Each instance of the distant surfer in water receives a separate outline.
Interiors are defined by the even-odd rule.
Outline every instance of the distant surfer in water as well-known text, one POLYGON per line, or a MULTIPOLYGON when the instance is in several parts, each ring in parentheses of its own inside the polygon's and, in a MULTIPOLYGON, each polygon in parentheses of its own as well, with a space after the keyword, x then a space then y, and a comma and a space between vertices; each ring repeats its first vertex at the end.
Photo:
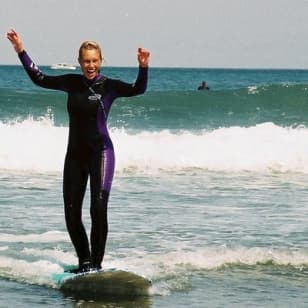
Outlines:
POLYGON ((23 47, 22 41, 18 33, 13 29, 7 33, 7 37, 18 54, 20 60, 32 81, 37 85, 45 88, 64 91, 68 94, 67 107, 69 118, 69 138, 64 167, 63 184, 63 189, 65 216, 67 228, 79 260, 79 266, 74 272, 84 272, 94 269, 101 269, 101 265, 104 255, 108 230, 107 215, 107 206, 114 173, 115 163, 114 148, 107 129, 107 118, 113 101, 119 97, 129 97, 142 94, 146 91, 148 75, 148 68, 150 56, 150 51, 139 47, 137 55, 139 66, 137 79, 134 84, 108 78, 100 73, 103 57, 100 46, 95 41, 84 41, 80 47, 78 60, 83 74, 69 74, 57 76, 49 76, 44 74, 34 63, 23 47), (90 212, 92 221, 90 239, 90 246, 86 231, 82 222, 82 204, 86 189, 88 177, 90 178, 90 195, 91 199, 90 212))
POLYGON ((202 81, 198 88, 198 90, 208 90, 211 88, 208 87, 206 82, 204 81, 202 81))

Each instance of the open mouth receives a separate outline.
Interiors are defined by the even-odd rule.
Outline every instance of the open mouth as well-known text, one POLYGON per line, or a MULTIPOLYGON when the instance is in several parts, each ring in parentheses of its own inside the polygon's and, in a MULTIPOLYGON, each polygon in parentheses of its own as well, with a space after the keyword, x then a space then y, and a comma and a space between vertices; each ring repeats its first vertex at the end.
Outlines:
POLYGON ((87 70, 86 72, 88 76, 92 76, 96 74, 96 70, 90 69, 92 70, 87 70))

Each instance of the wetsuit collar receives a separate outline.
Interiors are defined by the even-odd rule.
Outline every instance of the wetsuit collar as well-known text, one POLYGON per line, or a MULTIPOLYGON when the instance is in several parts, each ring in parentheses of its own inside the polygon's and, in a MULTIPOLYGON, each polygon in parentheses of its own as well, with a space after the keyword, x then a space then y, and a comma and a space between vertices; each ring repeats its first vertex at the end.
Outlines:
POLYGON ((83 75, 84 79, 88 85, 89 85, 93 84, 99 80, 103 77, 101 74, 97 74, 93 79, 88 79, 84 76, 83 75))

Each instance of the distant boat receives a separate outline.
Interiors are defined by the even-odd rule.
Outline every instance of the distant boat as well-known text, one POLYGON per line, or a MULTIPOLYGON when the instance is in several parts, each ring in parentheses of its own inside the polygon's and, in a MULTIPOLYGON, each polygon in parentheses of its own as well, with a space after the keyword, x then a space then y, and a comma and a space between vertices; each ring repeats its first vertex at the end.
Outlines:
POLYGON ((75 70, 76 68, 76 66, 71 65, 64 63, 59 63, 51 65, 51 69, 58 69, 71 70, 75 70))

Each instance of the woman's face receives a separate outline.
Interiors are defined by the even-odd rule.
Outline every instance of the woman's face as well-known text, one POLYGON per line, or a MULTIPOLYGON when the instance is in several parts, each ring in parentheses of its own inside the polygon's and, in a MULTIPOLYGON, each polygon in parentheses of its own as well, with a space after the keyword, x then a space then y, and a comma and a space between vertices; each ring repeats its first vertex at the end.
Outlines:
POLYGON ((79 58, 79 63, 81 68, 84 75, 87 79, 92 79, 96 77, 99 72, 102 62, 99 51, 96 49, 83 49, 82 52, 82 56, 83 57, 79 58))

